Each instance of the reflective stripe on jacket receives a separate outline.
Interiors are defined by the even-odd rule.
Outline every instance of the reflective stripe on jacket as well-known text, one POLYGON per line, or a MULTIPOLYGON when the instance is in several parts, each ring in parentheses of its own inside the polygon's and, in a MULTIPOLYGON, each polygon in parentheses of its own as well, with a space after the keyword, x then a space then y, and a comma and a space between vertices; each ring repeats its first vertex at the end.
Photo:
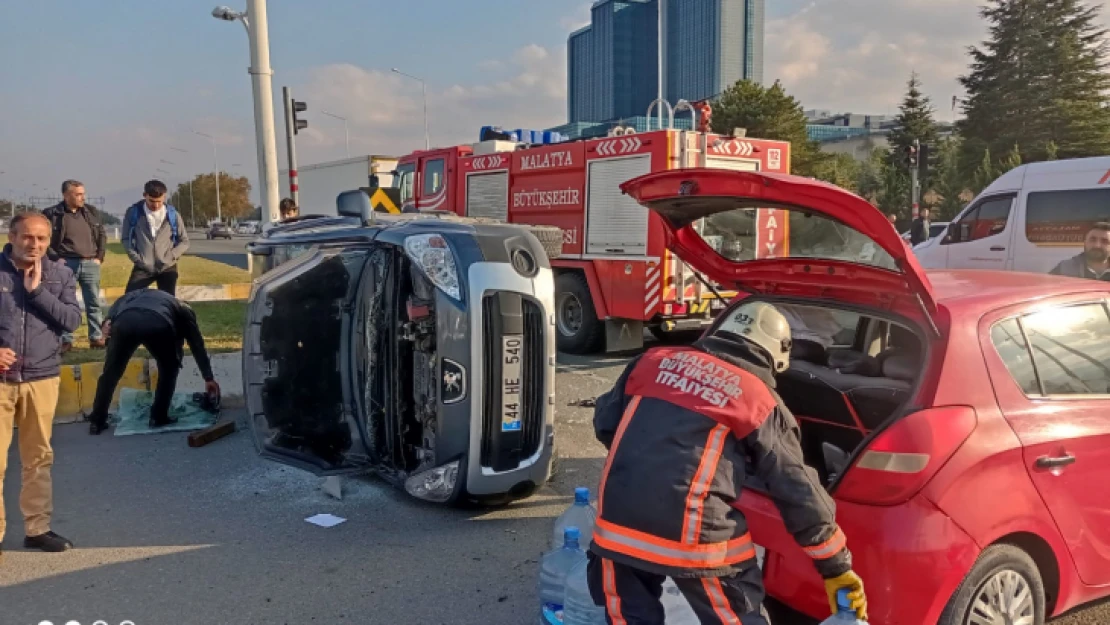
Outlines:
POLYGON ((609 449, 599 488, 598 517, 591 549, 603 557, 671 577, 711 577, 729 575, 755 564, 755 549, 742 513, 734 507, 750 469, 767 483, 770 497, 778 504, 786 525, 826 578, 851 569, 844 536, 835 525, 833 504, 814 473, 803 464, 797 425, 770 388, 740 358, 725 359, 699 348, 669 347, 651 350, 629 365, 613 390, 598 399, 594 422, 598 437, 609 449))

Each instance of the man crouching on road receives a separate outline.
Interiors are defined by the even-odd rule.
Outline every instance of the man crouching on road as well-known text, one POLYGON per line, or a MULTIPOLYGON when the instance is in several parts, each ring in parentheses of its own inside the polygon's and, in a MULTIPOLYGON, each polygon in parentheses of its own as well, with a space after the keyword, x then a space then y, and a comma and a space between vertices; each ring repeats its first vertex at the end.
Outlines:
POLYGON ((207 394, 215 399, 219 398, 220 389, 214 378, 202 335, 194 312, 186 303, 161 290, 143 289, 126 294, 111 307, 104 328, 108 341, 104 370, 98 381, 92 412, 89 417, 91 434, 98 435, 108 428, 108 412, 115 389, 125 370, 129 360, 140 345, 145 346, 156 361, 159 375, 149 421, 149 427, 167 426, 178 421, 168 414, 184 355, 183 344, 187 342, 204 380, 207 394))
MULTIPOLYGON (((81 321, 81 309, 76 298, 76 282, 72 271, 64 265, 45 260, 51 239, 51 223, 39 213, 22 213, 13 218, 8 235, 9 243, 0 254, 0 476, 4 475, 14 428, 18 428, 18 438, 22 470, 20 505, 25 525, 24 547, 51 552, 66 551, 73 543, 50 530, 53 507, 51 471, 54 456, 51 444, 53 420, 59 394, 60 374, 59 354, 62 334, 75 331, 81 321)), ((5 509, 0 491, 0 542, 6 530, 5 509)))
POLYGON ((743 514, 733 507, 744 485, 746 461, 750 460, 756 476, 765 482, 786 526, 823 576, 832 613, 837 612, 837 593, 844 588, 858 617, 866 621, 866 600, 861 579, 853 572, 845 537, 835 522, 834 505, 813 472, 803 462, 798 425, 773 391, 775 373, 787 369, 792 337, 787 320, 769 303, 742 303, 712 335, 687 348, 656 348, 633 361, 618 380, 615 388, 598 399, 594 420, 597 437, 610 451, 600 479, 598 515, 589 556, 588 581, 595 603, 605 606, 609 624, 662 625, 661 586, 669 575, 703 623, 740 623, 744 625, 768 625, 761 572, 743 514))

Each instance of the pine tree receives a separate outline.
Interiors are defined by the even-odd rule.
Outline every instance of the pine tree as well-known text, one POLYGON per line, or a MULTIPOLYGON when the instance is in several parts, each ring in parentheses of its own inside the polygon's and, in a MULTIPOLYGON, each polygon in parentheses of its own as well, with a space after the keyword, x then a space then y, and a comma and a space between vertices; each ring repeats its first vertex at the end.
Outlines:
POLYGON ((962 197, 966 187, 959 159, 960 148, 958 139, 948 138, 940 142, 937 158, 937 166, 934 181, 933 190, 940 196, 940 200, 933 207, 933 218, 940 221, 948 221, 954 218, 964 206, 964 201, 962 197))
POLYGON ((922 144, 936 145, 938 136, 937 128, 934 118, 934 109, 929 98, 920 91, 921 84, 915 71, 911 76, 907 84, 907 91, 896 120, 898 126, 890 133, 890 144, 895 153, 902 153, 917 140, 922 144))
POLYGON ((986 151, 1004 155, 1016 144, 1024 147, 1019 153, 1023 163, 1048 159, 1050 141, 1055 147, 1058 158, 1069 158, 1100 155, 1110 152, 1110 110, 1103 103, 1110 86, 1106 58, 1105 30, 1099 26, 1099 9, 1080 0, 988 0, 980 15, 989 22, 989 39, 971 50, 972 61, 969 73, 960 79, 968 94, 964 102, 965 118, 958 125, 964 139, 964 162, 978 162, 986 151))
POLYGON ((977 193, 988 186, 997 176, 989 148, 983 151, 982 159, 978 167, 974 172, 972 177, 973 191, 977 193))
POLYGON ((1018 144, 1015 144, 1010 152, 1001 160, 1000 165, 995 171, 996 175, 1001 175, 1006 172, 1019 166, 1022 164, 1022 159, 1020 149, 1018 144))

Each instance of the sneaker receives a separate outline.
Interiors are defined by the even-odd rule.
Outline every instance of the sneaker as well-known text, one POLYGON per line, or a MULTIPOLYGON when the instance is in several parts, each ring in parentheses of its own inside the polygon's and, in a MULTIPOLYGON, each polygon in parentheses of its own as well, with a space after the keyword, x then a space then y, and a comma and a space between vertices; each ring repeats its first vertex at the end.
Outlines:
POLYGON ((109 424, 108 419, 100 420, 90 419, 89 431, 90 435, 98 435, 109 428, 109 424))
POLYGON ((47 532, 36 536, 27 536, 24 540, 24 547, 30 549, 38 549, 47 552, 62 552, 73 548, 72 542, 52 531, 47 532))
POLYGON ((102 338, 100 339, 90 339, 90 348, 95 349, 103 349, 106 345, 106 341, 102 338))

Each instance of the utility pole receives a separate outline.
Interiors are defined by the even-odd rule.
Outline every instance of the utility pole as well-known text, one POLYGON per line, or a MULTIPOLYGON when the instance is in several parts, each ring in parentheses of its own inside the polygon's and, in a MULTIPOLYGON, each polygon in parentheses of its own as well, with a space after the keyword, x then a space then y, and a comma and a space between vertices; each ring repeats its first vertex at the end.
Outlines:
POLYGON ((292 97, 288 87, 283 87, 283 93, 286 133, 287 147, 289 190, 294 203, 299 206, 299 192, 295 140, 295 135, 297 130, 292 97))
POLYGON ((911 178, 911 196, 912 218, 916 220, 919 215, 920 192, 919 179, 919 167, 918 160, 920 152, 920 143, 918 139, 914 139, 911 150, 909 162, 911 178))

